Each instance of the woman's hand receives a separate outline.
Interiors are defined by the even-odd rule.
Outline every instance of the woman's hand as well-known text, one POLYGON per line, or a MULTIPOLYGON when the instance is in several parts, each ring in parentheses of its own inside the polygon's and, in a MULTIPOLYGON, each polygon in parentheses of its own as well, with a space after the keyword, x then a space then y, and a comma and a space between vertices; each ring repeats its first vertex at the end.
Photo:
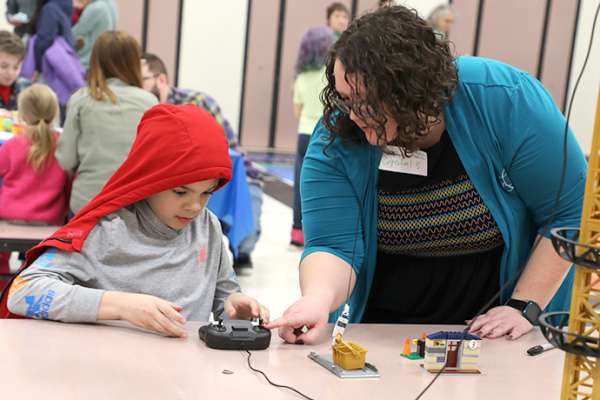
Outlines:
MULTIPOLYGON (((486 313, 479 316, 472 324, 469 330, 470 333, 475 334, 483 338, 498 338, 506 335, 512 340, 519 338, 530 331, 533 327, 522 315, 518 310, 508 306, 499 306, 491 309, 486 313)), ((470 319, 467 323, 471 323, 470 319)))
POLYGON ((270 319, 270 314, 268 309, 253 298, 241 293, 234 293, 229 296, 225 302, 224 308, 225 312, 230 319, 243 319, 247 320, 255 318, 260 318, 264 323, 268 323, 270 319))
POLYGON ((299 344, 312 344, 322 341, 327 335, 328 331, 328 327, 327 323, 328 319, 329 309, 326 301, 318 297, 304 296, 288 308, 281 317, 264 326, 269 329, 279 328, 279 336, 288 343, 299 344), (302 330, 305 326, 309 330, 302 330))
POLYGON ((112 291, 108 291, 103 296, 98 314, 98 320, 117 319, 125 320, 136 326, 168 336, 185 338, 188 335, 183 326, 186 322, 185 318, 179 313, 183 307, 151 295, 127 293, 112 291))

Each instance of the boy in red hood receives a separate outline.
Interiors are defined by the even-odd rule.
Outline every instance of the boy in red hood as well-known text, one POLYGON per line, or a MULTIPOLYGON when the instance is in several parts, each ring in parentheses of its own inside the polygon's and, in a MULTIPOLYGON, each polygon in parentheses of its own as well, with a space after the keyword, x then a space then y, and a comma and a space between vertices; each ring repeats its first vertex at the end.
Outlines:
POLYGON ((186 335, 183 325, 188 320, 208 321, 211 311, 219 319, 225 314, 231 319, 269 318, 268 310, 252 298, 241 293, 223 241, 218 220, 205 206, 211 194, 231 178, 231 162, 228 155, 228 145, 221 127, 207 112, 191 105, 157 105, 145 113, 138 127, 137 137, 127 158, 106 184, 103 190, 64 227, 28 252, 24 267, 0 299, 0 318, 20 316, 69 322, 90 322, 120 319, 164 335, 182 337, 186 335))

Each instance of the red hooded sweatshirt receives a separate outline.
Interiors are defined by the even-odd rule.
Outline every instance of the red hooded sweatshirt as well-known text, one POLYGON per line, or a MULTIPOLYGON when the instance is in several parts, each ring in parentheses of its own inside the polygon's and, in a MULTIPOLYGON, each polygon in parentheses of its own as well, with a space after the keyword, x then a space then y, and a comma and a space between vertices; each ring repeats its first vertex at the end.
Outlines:
MULTIPOLYGON (((205 180, 219 179, 219 189, 231 179, 232 171, 232 164, 228 154, 228 145, 224 131, 211 114, 194 105, 176 105, 160 104, 149 109, 143 116, 139 124, 136 138, 127 158, 115 173, 110 178, 100 193, 93 199, 67 224, 27 252, 26 260, 19 272, 23 271, 48 249, 53 247, 65 251, 81 251, 89 234, 99 219, 120 209, 157 193, 180 186, 205 180)), ((12 280, 0 295, 0 318, 23 318, 9 312, 7 306, 8 293, 12 280)))

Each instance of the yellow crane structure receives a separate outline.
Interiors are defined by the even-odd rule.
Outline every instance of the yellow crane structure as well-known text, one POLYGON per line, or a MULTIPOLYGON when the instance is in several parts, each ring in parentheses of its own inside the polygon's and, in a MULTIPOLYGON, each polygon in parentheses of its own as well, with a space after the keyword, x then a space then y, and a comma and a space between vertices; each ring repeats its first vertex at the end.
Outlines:
POLYGON ((553 244, 560 255, 576 264, 576 268, 573 285, 571 307, 568 317, 568 329, 565 330, 566 320, 566 313, 550 313, 542 315, 540 321, 543 332, 550 342, 566 351, 562 385, 561 400, 600 400, 600 365, 598 357, 600 356, 600 91, 599 89, 592 145, 590 154, 588 172, 580 227, 577 235, 577 228, 559 228, 553 230, 553 244), (561 317, 563 322, 557 322, 561 317))

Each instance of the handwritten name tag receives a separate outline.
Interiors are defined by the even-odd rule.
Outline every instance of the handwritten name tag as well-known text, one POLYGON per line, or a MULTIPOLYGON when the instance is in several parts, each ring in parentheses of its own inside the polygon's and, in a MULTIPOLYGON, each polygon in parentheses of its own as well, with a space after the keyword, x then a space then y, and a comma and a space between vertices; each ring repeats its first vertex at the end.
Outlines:
POLYGON ((387 148, 392 154, 384 153, 383 155, 378 169, 393 172, 402 173, 423 176, 427 176, 427 153, 420 151, 413 152, 410 157, 403 156, 399 148, 395 146, 388 146, 387 148))

